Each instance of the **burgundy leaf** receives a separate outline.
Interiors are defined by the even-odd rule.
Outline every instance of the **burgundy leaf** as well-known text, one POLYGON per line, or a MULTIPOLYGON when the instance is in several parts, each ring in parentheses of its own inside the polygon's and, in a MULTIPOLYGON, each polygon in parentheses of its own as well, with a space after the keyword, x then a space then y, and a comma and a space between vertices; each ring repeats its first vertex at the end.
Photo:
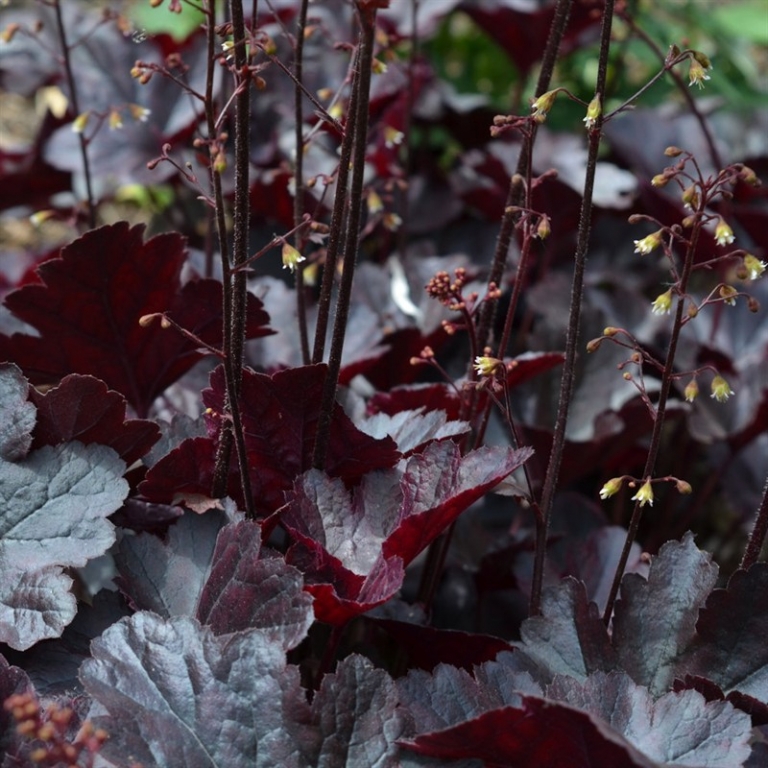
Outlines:
POLYGON ((408 654, 410 665, 430 672, 439 663, 450 664, 470 672, 474 666, 495 658, 500 652, 511 650, 511 646, 501 639, 488 635, 441 629, 405 622, 378 618, 369 620, 381 628, 395 639, 400 647, 408 654))
POLYGON ((677 661, 692 639, 699 610, 716 581, 718 569, 708 554, 701 551, 695 546, 692 534, 687 533, 680 542, 670 541, 665 544, 653 560, 647 580, 637 574, 627 574, 622 580, 621 599, 616 603, 613 640, 623 669, 639 684, 647 686, 655 696, 668 691, 676 674, 677 661))
POLYGON ((159 438, 160 430, 155 422, 135 419, 126 420, 126 402, 124 397, 117 392, 108 390, 106 385, 96 377, 74 374, 64 377, 58 386, 42 394, 32 388, 30 398, 37 408, 38 415, 34 433, 34 448, 77 440, 85 444, 98 443, 112 447, 129 466, 143 456, 159 438))
MULTIPOLYGON (((38 269, 44 284, 24 286, 6 297, 5 304, 14 314, 40 331, 40 338, 19 334, 10 337, 0 336, 0 356, 16 362, 34 383, 52 383, 71 373, 92 374, 125 396, 140 416, 146 415, 154 399, 204 355, 197 345, 174 330, 164 330, 157 321, 144 328, 138 324, 143 315, 166 311, 175 321, 210 344, 220 344, 221 313, 220 284, 205 280, 180 285, 180 271, 185 258, 183 238, 176 233, 164 234, 142 242, 143 225, 130 227, 125 221, 90 231, 61 250, 61 257, 43 263, 38 269)), ((271 332, 264 326, 268 319, 256 297, 249 298, 249 331, 258 335, 271 332)))
POLYGON ((709 678, 726 692, 737 691, 768 704, 768 645, 765 640, 768 635, 768 565, 758 562, 747 571, 737 570, 730 579, 726 589, 716 589, 709 595, 696 623, 696 634, 685 657, 679 663, 679 671, 709 678))
MULTIPOLYGON (((338 621, 334 595, 340 600, 357 602, 356 612, 360 613, 392 596, 400 585, 403 565, 407 565, 469 506, 531 456, 528 449, 482 448, 462 457, 457 446, 446 441, 428 445, 424 452, 405 460, 398 468, 368 474, 350 496, 343 482, 313 469, 299 478, 281 517, 282 523, 298 541, 288 552, 288 560, 306 574, 310 590, 318 599, 315 608, 318 619, 338 621)), ((346 605, 341 616, 346 616, 355 605, 346 605)))
POLYGON ((572 578, 567 578, 556 587, 544 590, 542 597, 541 615, 528 618, 522 624, 520 649, 540 666, 546 680, 557 674, 563 674, 582 680, 593 671, 607 671, 616 667, 616 659, 605 627, 594 603, 588 603, 584 584, 572 578))
POLYGON ((227 525, 219 532, 208 578, 200 596, 196 616, 203 624, 210 625, 216 635, 257 628, 287 649, 293 648, 304 639, 313 621, 312 598, 303 591, 303 581, 300 572, 290 566, 279 556, 267 557, 261 547, 262 528, 254 523, 244 521, 227 525))
POLYGON ((599 672, 582 681, 559 676, 547 690, 548 696, 580 709, 603 721, 656 764, 719 768, 737 768, 750 754, 751 723, 749 717, 725 701, 709 702, 697 691, 669 692, 655 701, 646 687, 637 685, 626 674, 617 672, 607 674, 599 672))
POLYGON ((644 768, 655 768, 656 764, 639 753, 626 741, 599 719, 571 707, 534 697, 524 696, 521 708, 505 707, 484 713, 468 721, 446 729, 416 736, 412 741, 399 741, 402 747, 424 755, 447 759, 473 758, 482 760, 490 768, 526 768, 531 765, 540 768, 644 768))

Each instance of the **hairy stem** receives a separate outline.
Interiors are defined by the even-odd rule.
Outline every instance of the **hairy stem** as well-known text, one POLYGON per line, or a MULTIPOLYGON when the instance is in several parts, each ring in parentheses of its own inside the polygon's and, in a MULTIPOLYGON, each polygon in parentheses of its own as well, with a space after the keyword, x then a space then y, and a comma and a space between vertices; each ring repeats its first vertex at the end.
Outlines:
MULTIPOLYGON (((300 253, 305 243, 299 228, 304 216, 303 204, 304 200, 303 157, 304 148, 303 127, 303 50, 309 0, 302 0, 300 7, 296 30, 294 73, 295 77, 294 89, 295 137, 295 149, 296 155, 294 171, 295 186, 294 207, 295 247, 300 253)), ((304 365, 310 364, 310 359, 303 271, 300 263, 296 270, 296 290, 297 312, 302 360, 304 365)))
MULTIPOLYGON (((70 48, 67 41, 60 0, 54 0, 53 3, 56 19, 57 32, 62 51, 62 57, 73 111, 76 117, 80 114, 80 109, 75 80, 71 64, 70 48)), ((89 229, 94 229, 96 225, 96 211, 93 193, 91 173, 86 139, 82 132, 78 136, 86 190, 89 229)))
POLYGON ((354 148, 352 160, 352 175, 350 187, 350 205, 343 261, 343 269, 336 306, 328 370, 325 380, 313 457, 313 467, 324 468, 330 432, 330 426, 336 395, 356 262, 362 209, 362 197, 367 141, 369 96, 373 54, 376 9, 358 3, 361 27, 355 91, 357 95, 354 117, 354 148))
MULTIPOLYGON (((539 507, 540 513, 536 519, 536 546, 529 612, 530 616, 539 615, 549 526, 564 447, 569 408, 574 387, 576 358, 578 348, 583 287, 592 214, 592 200, 597 160, 602 131, 602 115, 599 115, 594 126, 589 131, 587 164, 574 265, 564 363, 553 441, 539 507)), ((606 83, 614 5, 614 0, 607 0, 603 13, 597 78, 595 92, 602 98, 606 83)))

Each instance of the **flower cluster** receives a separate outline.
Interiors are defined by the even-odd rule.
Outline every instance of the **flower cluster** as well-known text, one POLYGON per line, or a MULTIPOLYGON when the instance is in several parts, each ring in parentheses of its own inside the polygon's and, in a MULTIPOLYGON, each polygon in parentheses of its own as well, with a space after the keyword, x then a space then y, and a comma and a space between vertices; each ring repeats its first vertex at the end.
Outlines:
POLYGON ((10 696, 4 703, 4 709, 9 712, 17 724, 16 729, 19 734, 31 740, 38 742, 29 753, 29 758, 33 763, 43 765, 84 765, 88 768, 94 766, 94 757, 100 750, 109 736, 103 729, 95 729, 90 721, 86 721, 80 728, 73 742, 68 739, 67 732, 76 713, 70 708, 51 703, 43 710, 39 701, 34 694, 28 692, 10 696), (85 764, 79 762, 81 755, 86 755, 85 764))

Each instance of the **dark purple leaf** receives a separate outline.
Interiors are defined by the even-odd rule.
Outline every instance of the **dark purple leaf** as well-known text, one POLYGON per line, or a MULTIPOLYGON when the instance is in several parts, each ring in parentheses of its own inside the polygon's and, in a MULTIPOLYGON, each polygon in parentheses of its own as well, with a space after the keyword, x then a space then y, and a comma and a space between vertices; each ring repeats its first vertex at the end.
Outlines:
POLYGON ((541 615, 528 618, 521 626, 521 642, 518 647, 541 668, 545 682, 555 675, 563 674, 580 680, 597 671, 608 671, 616 667, 616 658, 606 629, 595 604, 587 601, 585 585, 572 578, 567 578, 557 587, 546 589, 542 595, 541 615))
POLYGON ((416 732, 438 731, 469 721, 484 713, 510 706, 519 707, 522 702, 521 694, 541 695, 542 691, 527 673, 515 672, 501 664, 490 662, 477 669, 474 677, 465 671, 446 664, 438 664, 430 674, 422 670, 413 670, 405 677, 396 681, 401 704, 407 709, 416 732))
POLYGON ((511 650, 511 646, 501 639, 488 635, 441 629, 400 621, 376 618, 370 620, 395 639, 400 647, 406 652, 411 666, 430 671, 439 663, 450 664, 468 671, 472 670, 475 665, 495 658, 500 652, 511 650))
POLYGON ((122 478, 126 466, 112 450, 104 446, 73 443, 36 450, 19 463, 0 462, 0 562, 3 566, 3 578, 0 582, 0 640, 19 650, 25 649, 42 639, 59 636, 76 612, 75 600, 69 589, 73 580, 63 572, 63 567, 84 566, 88 560, 103 554, 115 540, 114 528, 106 518, 120 506, 128 491, 128 485, 122 478))
POLYGON ((167 620, 143 611, 110 627, 92 646, 92 658, 82 664, 80 677, 88 693, 105 708, 109 715, 96 720, 112 736, 103 749, 104 756, 126 766, 126 758, 147 765, 182 765, 188 768, 210 768, 255 764, 267 766, 304 767, 302 753, 314 750, 316 742, 308 732, 309 708, 300 685, 298 668, 286 665, 285 648, 256 629, 218 637, 192 619, 183 617, 167 620))
POLYGON ((85 444, 98 443, 113 448, 129 466, 142 457, 160 437, 160 430, 156 424, 147 420, 131 419, 126 420, 126 400, 117 392, 108 390, 105 384, 92 376, 83 376, 74 374, 64 378, 58 386, 42 394, 33 389, 30 396, 37 409, 37 423, 33 434, 35 448, 45 445, 55 445, 76 440, 85 444))
POLYGON ((290 566, 279 556, 266 556, 261 547, 262 528, 254 522, 244 521, 227 525, 219 532, 212 560, 211 570, 198 602, 196 617, 218 635, 254 628, 260 629, 265 635, 287 649, 293 648, 304 639, 313 621, 312 599, 303 589, 303 580, 300 572, 290 566))
POLYGON ((613 622, 613 639, 622 667, 636 683, 647 686, 656 697, 669 690, 675 676, 678 658, 692 640, 699 610, 716 581, 718 569, 708 554, 699 550, 695 545, 692 534, 687 533, 680 542, 671 541, 664 545, 652 562, 647 580, 638 574, 627 574, 622 580, 621 599, 617 602, 613 622))
POLYGON ((151 610, 164 618, 195 615, 200 595, 209 573, 217 534, 226 522, 224 514, 214 509, 200 516, 188 511, 169 527, 165 542, 150 532, 134 536, 126 536, 121 540, 115 559, 119 574, 118 585, 136 610, 151 610))
MULTIPOLYGON (((90 231, 63 249, 60 258, 49 260, 38 268, 44 284, 28 285, 6 296, 5 304, 14 314, 40 331, 40 338, 19 334, 10 337, 0 336, 0 355, 18 363, 33 383, 51 383, 70 373, 92 374, 125 396, 140 416, 147 413, 154 399, 204 355, 196 345, 174 330, 164 330, 157 321, 144 328, 138 324, 143 315, 166 311, 180 325, 214 346, 221 341, 221 285, 212 281, 191 282, 180 286, 180 271, 185 258, 183 238, 175 233, 159 235, 143 243, 144 226, 122 222, 90 231)), ((250 296, 248 328, 251 336, 270 332, 265 326, 268 319, 256 297, 250 296)))
POLYGON ((729 580, 727 588, 714 590, 707 598, 696 623, 696 634, 679 666, 680 672, 707 677, 726 692, 737 691, 768 703, 768 597, 768 565, 758 562, 747 571, 737 570, 729 580))
POLYGON ((707 702, 698 691, 669 692, 654 701, 647 688, 635 684, 627 674, 616 672, 607 674, 599 672, 582 681, 559 676, 547 690, 547 695, 601 719, 656 764, 720 768, 738 768, 750 754, 751 723, 749 717, 726 702, 707 702))
MULTIPOLYGON (((350 496, 343 483, 315 470, 305 473, 298 481, 281 518, 283 524, 298 541, 289 552, 288 559, 306 573, 312 585, 328 584, 341 599, 359 603, 358 613, 373 606, 363 595, 375 596, 374 603, 380 603, 394 594, 402 577, 402 564, 406 565, 468 507, 531 456, 528 449, 482 448, 462 457, 459 448, 449 441, 429 444, 421 454, 412 456, 395 469, 368 474, 350 496), (371 591, 374 583, 387 587, 371 591)), ((312 589, 318 599, 315 608, 318 618, 326 621, 334 605, 323 602, 334 591, 312 589)))
POLYGON ((656 768, 656 764, 639 753, 625 740, 599 719, 565 705, 526 695, 520 708, 507 707, 486 712, 471 720, 443 730, 419 735, 409 742, 401 741, 400 745, 420 754, 447 759, 479 758, 490 768, 566 768, 656 768))
POLYGON ((312 704, 313 721, 319 729, 321 742, 320 749, 310 764, 338 768, 398 768, 396 740, 402 736, 404 724, 403 712, 398 706, 396 685, 385 671, 376 668, 363 656, 354 655, 342 660, 334 674, 325 675, 312 704))
MULTIPOLYGON (((281 371, 271 376, 246 370, 243 374, 241 405, 251 483, 258 512, 265 517, 281 506, 296 477, 311 466, 325 370, 323 364, 281 371)), ((215 451, 213 441, 199 438, 187 441, 151 469, 140 491, 151 500, 167 502, 192 494, 210 495, 215 451)), ((367 472, 392 465, 400 457, 391 438, 376 440, 357 429, 337 404, 334 409, 326 467, 330 475, 343 478, 347 482, 355 482, 367 472)), ((203 392, 204 403, 216 414, 223 412, 225 396, 223 368, 217 368, 211 376, 212 388, 203 392)), ((241 492, 236 460, 233 456, 229 490, 231 496, 241 502, 241 492)))
POLYGON ((11 462, 23 459, 32 445, 32 431, 35 426, 37 416, 34 404, 28 401, 28 384, 18 367, 12 364, 5 363, 0 366, 0 460, 11 462))

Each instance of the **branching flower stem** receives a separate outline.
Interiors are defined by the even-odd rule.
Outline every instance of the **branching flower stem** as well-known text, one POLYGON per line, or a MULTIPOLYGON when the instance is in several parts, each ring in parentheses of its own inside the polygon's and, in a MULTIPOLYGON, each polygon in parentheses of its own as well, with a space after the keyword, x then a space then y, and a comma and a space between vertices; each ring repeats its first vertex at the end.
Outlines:
MULTIPOLYGON (((652 478, 660 448, 666 408, 674 377, 674 369, 677 346, 686 317, 684 311, 687 286, 693 267, 698 240, 702 226, 698 218, 687 247, 679 282, 675 316, 666 356, 655 414, 652 434, 645 465, 642 476, 652 478)), ((605 624, 609 624, 624 571, 642 516, 643 504, 635 502, 627 534, 608 598, 603 618, 605 624)), ((705 203, 703 201, 699 213, 703 212, 705 203)))
MULTIPOLYGON (((574 266, 563 372, 560 389, 558 408, 551 450, 536 522, 536 544, 532 585, 529 607, 529 615, 534 616, 540 613, 541 598, 548 533, 554 498, 563 454, 568 414, 574 388, 576 359, 579 335, 583 287, 592 214, 594 181, 602 130, 602 115, 598 115, 594 126, 589 130, 588 155, 574 266)), ((595 92, 599 96, 605 92, 615 0, 607 0, 603 12, 598 69, 595 92)))
POLYGON ((350 186, 350 207, 347 222, 342 275, 336 304, 334 324, 327 374, 325 380, 313 456, 313 466, 320 469, 324 467, 329 439, 331 419, 336 395, 356 262, 363 200, 363 187, 367 141, 369 97, 373 55, 376 8, 367 3, 359 1, 357 7, 361 27, 357 70, 355 80, 356 103, 353 118, 354 150, 352 160, 352 176, 350 186))
MULTIPOLYGON (((55 12, 57 31, 61 47, 61 52, 73 111, 76 116, 81 114, 78 99, 76 84, 71 64, 70 48, 67 41, 61 8, 61 0, 53 0, 52 4, 55 12)), ((86 190, 88 223, 89 229, 94 229, 96 225, 96 210, 93 192, 91 173, 86 137, 80 132, 78 136, 86 190)))

